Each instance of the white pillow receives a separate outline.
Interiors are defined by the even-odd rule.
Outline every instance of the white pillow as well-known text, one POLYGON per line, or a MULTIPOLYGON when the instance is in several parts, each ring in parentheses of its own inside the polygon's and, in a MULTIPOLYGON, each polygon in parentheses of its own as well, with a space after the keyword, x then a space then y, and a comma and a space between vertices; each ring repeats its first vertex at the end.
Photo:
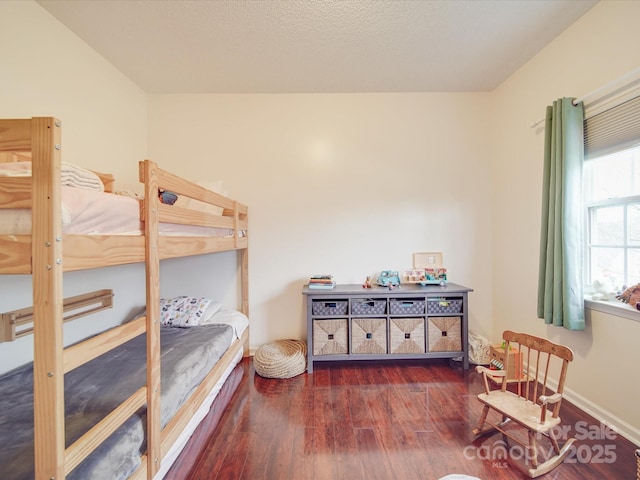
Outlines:
POLYGON ((222 303, 211 300, 200 322, 200 325, 204 325, 209 323, 213 316, 217 314, 223 307, 222 303))
POLYGON ((230 310, 222 308, 210 318, 204 322, 200 322, 200 325, 223 324, 230 325, 234 330, 236 338, 239 338, 244 331, 249 325, 248 317, 241 312, 236 310, 230 310))

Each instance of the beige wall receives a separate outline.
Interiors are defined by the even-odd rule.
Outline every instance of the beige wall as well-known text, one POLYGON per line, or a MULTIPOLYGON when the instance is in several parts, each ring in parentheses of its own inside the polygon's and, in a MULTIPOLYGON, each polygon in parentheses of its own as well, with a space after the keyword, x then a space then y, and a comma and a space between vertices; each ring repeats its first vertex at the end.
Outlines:
POLYGON ((212 95, 149 95, 149 139, 150 157, 192 179, 223 180, 231 196, 250 205, 250 275, 251 345, 255 347, 277 338, 303 338, 307 334, 301 289, 311 273, 332 273, 339 283, 362 283, 367 276, 381 270, 411 268, 413 251, 442 251, 452 281, 473 287, 470 329, 487 334, 491 328, 491 219, 490 138, 486 116, 490 106, 490 94, 432 94, 212 95))
POLYGON ((571 346, 577 356, 569 369, 568 386, 573 399, 599 417, 619 426, 629 436, 640 442, 640 411, 636 405, 640 394, 640 385, 636 380, 640 357, 637 345, 640 338, 640 322, 595 312, 587 312, 587 329, 583 332, 570 332, 562 328, 547 326, 536 318, 536 307, 543 144, 544 136, 542 128, 532 129, 530 124, 544 117, 546 106, 559 97, 568 96, 580 97, 640 66, 640 30, 636 27, 640 15, 640 2, 623 2, 605 1, 598 4, 496 90, 493 95, 494 151, 492 167, 494 190, 492 208, 494 219, 493 266, 493 308, 494 315, 493 336, 497 338, 504 329, 531 332, 571 346))

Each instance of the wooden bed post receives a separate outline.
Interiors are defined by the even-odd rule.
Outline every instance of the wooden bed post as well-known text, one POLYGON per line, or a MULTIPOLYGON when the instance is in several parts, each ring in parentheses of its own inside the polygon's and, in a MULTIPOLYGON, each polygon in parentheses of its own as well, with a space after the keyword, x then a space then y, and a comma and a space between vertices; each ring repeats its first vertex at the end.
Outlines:
POLYGON ((159 210, 157 166, 154 162, 147 160, 140 163, 140 181, 145 184, 143 216, 145 229, 146 273, 147 357, 147 479, 152 480, 159 469, 162 456, 161 445, 160 401, 161 394, 160 345, 160 331, 159 312, 160 294, 159 275, 160 271, 158 211, 159 210))
POLYGON ((35 479, 64 479, 65 428, 64 419, 63 327, 63 287, 61 204, 61 125, 58 119, 41 117, 32 119, 31 124, 33 175, 32 246, 32 268, 34 319, 34 423, 35 479))
MULTIPOLYGON (((246 235, 246 225, 248 213, 248 208, 236 201, 234 205, 234 245, 237 250, 241 244, 245 246, 240 249, 240 289, 241 301, 240 310, 244 315, 249 316, 249 282, 248 267, 249 263, 248 252, 248 238, 241 238, 241 232, 245 232, 244 235, 246 235)), ((250 356, 248 336, 244 346, 243 356, 246 357, 250 356)))
MULTIPOLYGON (((240 274, 241 278, 241 312, 249 318, 249 274, 248 270, 249 258, 249 252, 248 247, 241 250, 241 270, 240 274)), ((248 336, 244 346, 243 356, 247 358, 250 354, 249 347, 249 339, 248 336)))

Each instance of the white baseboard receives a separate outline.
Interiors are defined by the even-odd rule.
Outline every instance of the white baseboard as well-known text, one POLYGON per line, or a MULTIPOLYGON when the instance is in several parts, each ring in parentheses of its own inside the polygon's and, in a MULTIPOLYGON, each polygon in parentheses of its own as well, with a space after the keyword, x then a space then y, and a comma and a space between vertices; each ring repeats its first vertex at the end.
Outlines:
POLYGON ((633 426, 614 415, 600 406, 595 404, 586 398, 566 387, 563 394, 564 398, 599 421, 603 424, 612 429, 618 434, 640 447, 640 429, 633 426))
MULTIPOLYGON (((563 398, 570 402, 608 427, 640 448, 640 430, 632 425, 616 416, 607 410, 596 404, 566 386, 563 393, 563 398)), ((548 386, 553 389, 557 388, 557 380, 554 378, 548 378, 548 386)))

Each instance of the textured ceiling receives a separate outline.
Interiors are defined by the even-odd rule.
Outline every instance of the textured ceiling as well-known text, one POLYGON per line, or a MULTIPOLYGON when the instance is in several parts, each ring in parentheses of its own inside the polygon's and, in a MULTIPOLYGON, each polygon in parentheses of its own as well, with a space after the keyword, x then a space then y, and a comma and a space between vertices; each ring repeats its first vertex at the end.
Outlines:
POLYGON ((491 91, 594 5, 598 0, 377 0, 373 1, 327 0, 210 0, 39 0, 37 2, 148 93, 255 93, 491 91))

